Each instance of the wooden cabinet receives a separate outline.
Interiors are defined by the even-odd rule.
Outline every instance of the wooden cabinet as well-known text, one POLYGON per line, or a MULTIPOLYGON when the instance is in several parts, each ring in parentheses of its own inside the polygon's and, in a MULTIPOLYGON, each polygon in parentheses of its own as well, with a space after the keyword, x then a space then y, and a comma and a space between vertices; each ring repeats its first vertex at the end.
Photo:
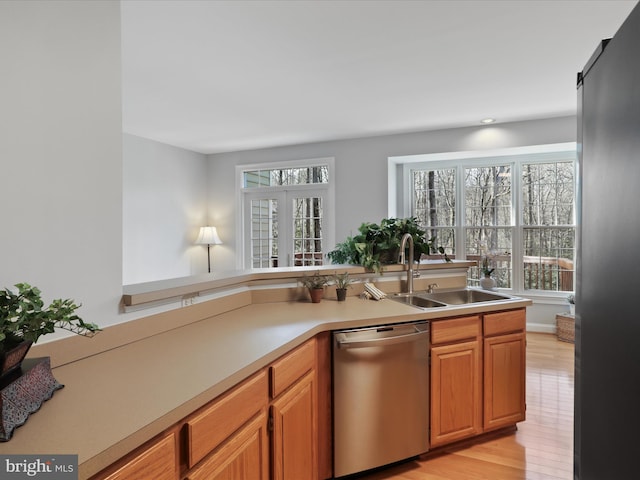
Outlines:
POLYGON ((271 406, 272 444, 272 471, 274 480, 318 479, 318 445, 316 375, 316 343, 313 339, 271 365, 271 389, 274 399, 271 406))
MULTIPOLYGON (((148 443, 95 476, 93 480, 180 480, 320 480, 332 477, 331 408, 331 377, 330 332, 325 332, 296 348, 179 422, 157 439, 148 443)), ((433 321, 431 325, 431 384, 430 403, 431 425, 430 440, 433 448, 521 421, 525 416, 525 309, 433 321)))
POLYGON ((224 480, 316 480, 320 470, 323 478, 331 477, 331 456, 326 453, 319 455, 318 444, 330 451, 330 345, 328 332, 306 342, 187 417, 172 428, 170 433, 132 453, 96 475, 92 480, 224 480), (317 370, 318 363, 327 370, 319 376, 317 370), (318 384, 322 385, 322 396, 318 391, 318 384), (320 404, 323 409, 322 415, 317 412, 320 404), (318 351, 317 344, 322 345, 322 351, 318 351), (323 423, 319 429, 319 417, 323 423))
POLYGON ((187 473, 184 480, 266 480, 270 478, 282 480, 316 479, 318 469, 318 446, 316 372, 317 355, 315 339, 311 339, 274 362, 267 368, 245 381, 186 420, 187 473))
POLYGON ((314 380, 315 372, 309 372, 287 392, 273 402, 271 409, 273 428, 272 436, 273 466, 273 480, 317 479, 317 445, 315 421, 316 404, 314 390, 314 380))
POLYGON ((187 476, 186 480, 236 480, 240 479, 255 480, 269 480, 269 454, 266 413, 262 412, 228 439, 220 448, 187 476))
POLYGON ((266 373, 262 371, 234 388, 191 417, 186 422, 188 467, 192 467, 225 441, 236 431, 259 412, 266 409, 268 402, 268 386, 266 373))
POLYGON ((125 463, 111 473, 107 473, 93 477, 97 479, 112 480, 146 480, 150 478, 157 480, 174 480, 178 478, 178 467, 176 441, 176 434, 173 432, 156 441, 152 441, 150 445, 142 448, 141 452, 133 454, 132 458, 126 459, 125 463))
POLYGON ((430 397, 431 425, 430 441, 432 446, 441 445, 479 434, 482 430, 482 356, 480 339, 481 335, 481 320, 479 316, 471 316, 433 322, 431 329, 431 393, 430 397))
POLYGON ((525 419, 526 357, 526 309, 514 310, 442 320, 432 322, 431 332, 431 445, 435 447, 517 423, 525 419))
POLYGON ((491 430, 514 424, 525 419, 526 357, 526 346, 525 329, 526 317, 524 309, 484 315, 484 411, 483 426, 485 431, 491 430))

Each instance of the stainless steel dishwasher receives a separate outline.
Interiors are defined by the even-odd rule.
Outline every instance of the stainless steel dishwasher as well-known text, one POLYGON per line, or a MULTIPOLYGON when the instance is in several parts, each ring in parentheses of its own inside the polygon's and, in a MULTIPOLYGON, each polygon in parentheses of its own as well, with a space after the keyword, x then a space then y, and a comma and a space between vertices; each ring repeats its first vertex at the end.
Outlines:
POLYGON ((425 321, 412 323, 337 331, 333 333, 333 396, 334 418, 334 476, 339 477, 371 469, 416 456, 427 451, 429 447, 429 323, 425 321))

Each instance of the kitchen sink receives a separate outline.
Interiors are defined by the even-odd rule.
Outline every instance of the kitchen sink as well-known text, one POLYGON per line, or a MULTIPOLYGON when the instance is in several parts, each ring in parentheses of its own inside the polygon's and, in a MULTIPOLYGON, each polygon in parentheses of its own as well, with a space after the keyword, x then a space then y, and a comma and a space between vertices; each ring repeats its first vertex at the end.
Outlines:
POLYGON ((414 294, 399 294, 388 297, 395 301, 407 304, 413 306, 423 308, 432 308, 443 307, 447 306, 443 303, 414 294))
POLYGON ((415 292, 411 294, 405 293, 400 293, 387 297, 393 300, 404 304, 421 308, 436 308, 457 305, 463 305, 484 302, 491 302, 509 300, 513 298, 509 296, 480 290, 466 289, 430 293, 422 292, 415 292))
POLYGON ((509 300, 511 297, 499 294, 478 290, 465 289, 461 290, 437 292, 429 294, 425 293, 421 294, 421 298, 430 300, 448 305, 458 305, 482 302, 487 302, 505 300, 509 300))

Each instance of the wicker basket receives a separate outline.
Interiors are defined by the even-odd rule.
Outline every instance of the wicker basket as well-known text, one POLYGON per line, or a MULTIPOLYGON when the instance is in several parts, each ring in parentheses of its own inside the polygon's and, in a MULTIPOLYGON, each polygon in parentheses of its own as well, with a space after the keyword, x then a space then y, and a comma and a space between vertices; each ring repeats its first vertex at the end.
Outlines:
POLYGON ((562 341, 573 343, 575 342, 575 319, 574 315, 568 314, 556 314, 557 334, 557 338, 562 341))

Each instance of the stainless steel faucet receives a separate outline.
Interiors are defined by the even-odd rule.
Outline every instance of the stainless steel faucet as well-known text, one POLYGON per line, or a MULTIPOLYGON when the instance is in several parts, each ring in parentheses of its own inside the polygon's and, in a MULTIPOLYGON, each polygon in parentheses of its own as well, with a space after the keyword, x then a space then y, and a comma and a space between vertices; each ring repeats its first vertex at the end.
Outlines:
POLYGON ((414 242, 411 234, 405 233, 401 240, 399 261, 400 265, 405 263, 405 251, 407 243, 408 241, 409 245, 409 251, 407 271, 407 292, 405 293, 412 294, 413 292, 413 282, 414 274, 413 270, 414 256, 414 242))
POLYGON ((434 289, 439 287, 437 283, 433 283, 428 285, 428 293, 434 293, 434 289))

